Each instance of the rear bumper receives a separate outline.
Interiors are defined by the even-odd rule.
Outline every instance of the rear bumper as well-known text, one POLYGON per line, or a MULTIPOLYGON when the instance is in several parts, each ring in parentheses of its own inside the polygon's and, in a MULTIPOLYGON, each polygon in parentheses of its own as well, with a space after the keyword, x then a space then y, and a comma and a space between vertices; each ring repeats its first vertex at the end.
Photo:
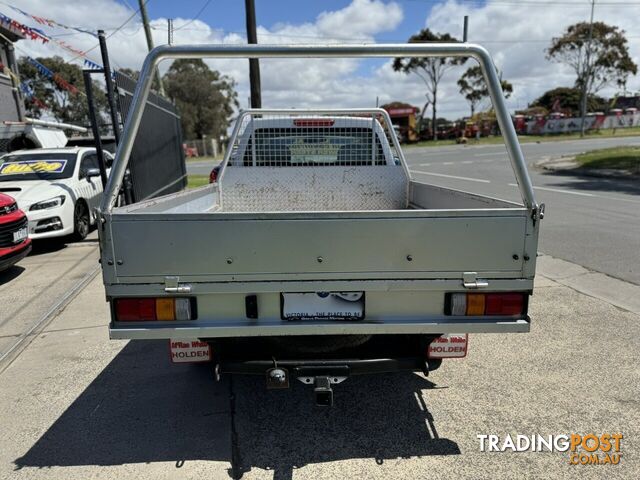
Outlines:
MULTIPOLYGON (((295 378, 304 377, 331 376, 346 377, 356 375, 389 373, 405 371, 415 372, 419 371, 427 373, 436 369, 441 365, 441 360, 428 359, 416 357, 412 358, 353 359, 319 360, 289 360, 277 359, 277 366, 288 370, 290 376, 295 378)), ((233 361, 223 361, 218 362, 220 374, 232 374, 265 375, 265 372, 274 366, 273 360, 233 361)))
POLYGON ((236 338, 299 335, 358 335, 399 334, 430 334, 437 335, 451 333, 461 334, 468 333, 525 333, 530 331, 530 318, 526 316, 522 318, 488 317, 477 318, 476 317, 438 317, 412 321, 402 320, 394 321, 390 319, 380 323, 360 322, 327 321, 323 322, 303 322, 281 321, 254 323, 250 322, 203 324, 197 326, 186 323, 167 327, 166 323, 144 326, 139 323, 135 325, 111 324, 109 329, 110 339, 183 339, 206 338, 236 338))

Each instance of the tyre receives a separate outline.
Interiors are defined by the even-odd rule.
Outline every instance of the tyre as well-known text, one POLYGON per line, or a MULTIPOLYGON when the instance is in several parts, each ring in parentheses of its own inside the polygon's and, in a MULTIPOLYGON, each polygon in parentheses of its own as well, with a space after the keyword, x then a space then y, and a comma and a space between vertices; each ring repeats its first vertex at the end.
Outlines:
POLYGON ((90 213, 88 209, 87 204, 83 200, 78 200, 75 205, 74 210, 74 232, 72 236, 74 241, 81 241, 85 239, 89 232, 90 226, 90 213))

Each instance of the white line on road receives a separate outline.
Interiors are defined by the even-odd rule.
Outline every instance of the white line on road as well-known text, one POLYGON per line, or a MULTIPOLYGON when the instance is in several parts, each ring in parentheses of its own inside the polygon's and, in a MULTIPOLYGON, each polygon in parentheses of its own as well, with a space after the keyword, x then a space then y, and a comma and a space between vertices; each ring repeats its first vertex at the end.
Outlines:
POLYGON ((492 156, 499 155, 504 155, 508 152, 504 151, 502 152, 485 153, 475 154, 472 156, 476 157, 492 156))
MULTIPOLYGON (((625 202, 629 203, 640 204, 640 201, 631 199, 610 196, 580 192, 577 192, 560 189, 556 189, 547 187, 538 187, 534 186, 533 189, 543 190, 560 193, 572 194, 574 195, 585 196, 617 201, 625 202)), ((509 184, 509 186, 517 187, 517 184, 509 184)))
POLYGON ((442 174, 430 172, 426 172, 417 170, 412 170, 413 173, 435 176, 454 179, 470 181, 482 183, 491 183, 489 180, 472 178, 458 176, 442 174))
POLYGON ((469 164, 473 163, 472 161, 468 160, 460 162, 463 164, 469 164))
POLYGON ((440 164, 445 165, 452 165, 455 163, 453 162, 443 162, 440 164))
POLYGON ((423 164, 419 164, 419 166, 431 166, 431 163, 421 163, 423 164))
MULTIPOLYGON (((535 186, 532 188, 539 190, 561 193, 590 197, 594 197, 595 195, 593 194, 581 192, 576 192, 567 190, 551 188, 547 187, 539 187, 535 186)), ((518 185, 516 184, 510 183, 509 186, 518 187, 518 185)))

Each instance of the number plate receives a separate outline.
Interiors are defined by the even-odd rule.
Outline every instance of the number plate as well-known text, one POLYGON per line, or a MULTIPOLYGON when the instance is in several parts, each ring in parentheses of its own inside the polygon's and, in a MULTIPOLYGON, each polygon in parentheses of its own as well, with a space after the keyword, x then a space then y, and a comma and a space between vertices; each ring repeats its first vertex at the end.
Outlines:
POLYGON ((315 292, 311 293, 281 293, 281 318, 291 320, 316 319, 349 320, 359 320, 364 318, 365 312, 365 297, 364 292, 315 292))
POLYGON ((28 231, 27 227, 24 227, 14 232, 13 233, 13 241, 14 243, 18 243, 24 240, 28 235, 28 231))

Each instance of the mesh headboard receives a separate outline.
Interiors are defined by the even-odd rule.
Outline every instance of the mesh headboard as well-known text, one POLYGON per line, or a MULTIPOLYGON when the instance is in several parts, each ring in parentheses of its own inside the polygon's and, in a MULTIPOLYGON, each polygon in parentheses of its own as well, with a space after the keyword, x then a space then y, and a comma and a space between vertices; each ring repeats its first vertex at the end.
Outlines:
POLYGON ((409 181, 402 166, 398 165, 362 165, 364 166, 280 167, 238 167, 230 166, 226 168, 220 183, 220 190, 222 210, 230 212, 305 211, 392 210, 406 208, 408 201, 408 187, 409 181))

